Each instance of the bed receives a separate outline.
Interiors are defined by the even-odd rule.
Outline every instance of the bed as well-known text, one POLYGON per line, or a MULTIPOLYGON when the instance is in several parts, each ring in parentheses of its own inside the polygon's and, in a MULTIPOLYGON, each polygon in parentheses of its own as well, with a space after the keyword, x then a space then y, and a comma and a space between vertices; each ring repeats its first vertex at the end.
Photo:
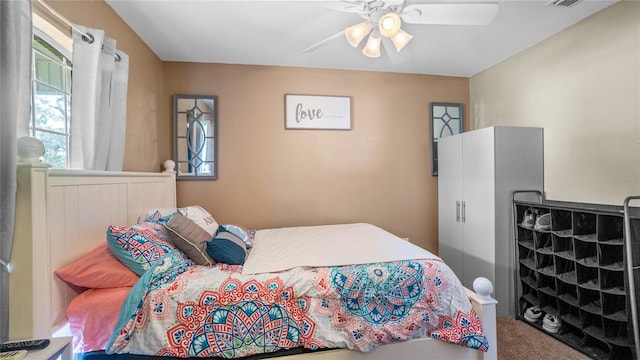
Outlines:
MULTIPOLYGON (((169 171, 162 173, 142 173, 53 170, 36 162, 20 163, 18 170, 18 183, 16 233, 11 263, 13 268, 10 280, 10 339, 47 338, 63 333, 68 328, 67 315, 69 304, 81 294, 85 293, 63 281, 54 274, 56 270, 69 265, 104 243, 105 229, 114 224, 136 224, 141 214, 151 209, 176 208, 175 175, 169 171)), ((394 342, 370 348, 365 345, 362 351, 346 349, 333 349, 296 354, 286 354, 282 359, 293 360, 316 359, 405 359, 424 358, 425 353, 436 359, 493 359, 497 357, 495 327, 495 301, 490 295, 493 286, 481 277, 475 292, 467 289, 463 290, 480 322, 484 336, 489 344, 488 351, 477 350, 428 337, 394 342)), ((181 262, 179 258, 167 260, 167 268, 181 262)), ((114 336, 110 344, 122 344, 123 337, 114 336)), ((229 266, 225 270, 232 272, 242 268, 229 266)), ((186 264, 183 269, 187 270, 199 267, 186 264)), ((121 289, 120 293, 129 293, 130 289, 121 289)))

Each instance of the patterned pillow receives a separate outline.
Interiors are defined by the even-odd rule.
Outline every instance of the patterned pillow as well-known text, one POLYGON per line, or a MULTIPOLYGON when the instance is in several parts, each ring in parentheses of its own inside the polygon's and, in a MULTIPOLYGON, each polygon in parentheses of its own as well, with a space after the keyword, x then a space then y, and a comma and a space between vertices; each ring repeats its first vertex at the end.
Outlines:
POLYGON ((207 252, 211 258, 218 262, 233 265, 243 265, 247 254, 247 249, 245 244, 242 239, 233 233, 228 231, 222 226, 220 226, 214 238, 208 242, 206 248, 207 252))
POLYGON ((139 223, 146 222, 150 222, 154 223, 163 224, 167 222, 171 216, 171 214, 165 215, 158 211, 157 211, 153 213, 147 218, 140 221, 139 222, 139 223))
POLYGON ((212 236, 215 234, 218 228, 218 224, 210 214, 206 210, 201 207, 196 205, 184 207, 178 209, 178 212, 182 215, 188 218, 204 229, 212 236))
POLYGON ((141 222, 149 221, 158 222, 151 219, 167 218, 167 220, 169 216, 177 211, 177 208, 161 208, 151 209, 146 211, 139 216, 138 220, 139 224, 141 222))
POLYGON ((211 235, 205 230, 190 219, 176 212, 170 218, 164 225, 167 229, 170 237, 174 245, 181 250, 196 264, 210 266, 216 263, 208 254, 206 250, 207 242, 211 240, 211 235))
POLYGON ((132 271, 140 276, 153 265, 152 264, 163 257, 171 250, 175 249, 163 224, 152 222, 143 222, 127 227, 109 226, 107 230, 107 242, 109 247, 119 260, 132 271))

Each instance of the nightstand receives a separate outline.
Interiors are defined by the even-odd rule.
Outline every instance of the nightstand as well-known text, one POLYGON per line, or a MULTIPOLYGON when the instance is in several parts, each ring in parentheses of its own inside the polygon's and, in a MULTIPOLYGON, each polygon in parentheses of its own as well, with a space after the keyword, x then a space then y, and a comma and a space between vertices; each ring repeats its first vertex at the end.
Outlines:
POLYGON ((57 337, 50 339, 50 344, 45 348, 41 350, 37 350, 29 351, 27 356, 23 360, 72 360, 72 337, 57 337))

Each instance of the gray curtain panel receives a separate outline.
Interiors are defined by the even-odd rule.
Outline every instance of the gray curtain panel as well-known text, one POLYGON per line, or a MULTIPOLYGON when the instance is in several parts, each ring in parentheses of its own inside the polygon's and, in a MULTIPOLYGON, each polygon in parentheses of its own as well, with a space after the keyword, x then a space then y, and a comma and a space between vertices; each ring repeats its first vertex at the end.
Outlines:
POLYGON ((9 278, 8 265, 14 240, 16 181, 17 149, 17 137, 28 135, 28 125, 30 113, 32 34, 32 18, 30 0, 12 0, 10 1, 0 1, 0 342, 8 341, 9 331, 9 278))

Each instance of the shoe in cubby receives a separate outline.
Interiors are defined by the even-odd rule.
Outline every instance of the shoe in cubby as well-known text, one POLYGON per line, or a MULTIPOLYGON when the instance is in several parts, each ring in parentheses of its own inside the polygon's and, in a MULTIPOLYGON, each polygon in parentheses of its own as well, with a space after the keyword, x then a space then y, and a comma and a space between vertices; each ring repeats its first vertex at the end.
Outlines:
POLYGON ((533 307, 530 307, 525 311, 524 316, 525 320, 531 323, 535 323, 536 322, 541 318, 543 314, 540 308, 536 306, 531 306, 533 307))
POLYGON ((551 314, 546 314, 543 319, 542 328, 546 331, 553 334, 558 333, 559 330, 561 326, 561 321, 558 317, 551 314))

